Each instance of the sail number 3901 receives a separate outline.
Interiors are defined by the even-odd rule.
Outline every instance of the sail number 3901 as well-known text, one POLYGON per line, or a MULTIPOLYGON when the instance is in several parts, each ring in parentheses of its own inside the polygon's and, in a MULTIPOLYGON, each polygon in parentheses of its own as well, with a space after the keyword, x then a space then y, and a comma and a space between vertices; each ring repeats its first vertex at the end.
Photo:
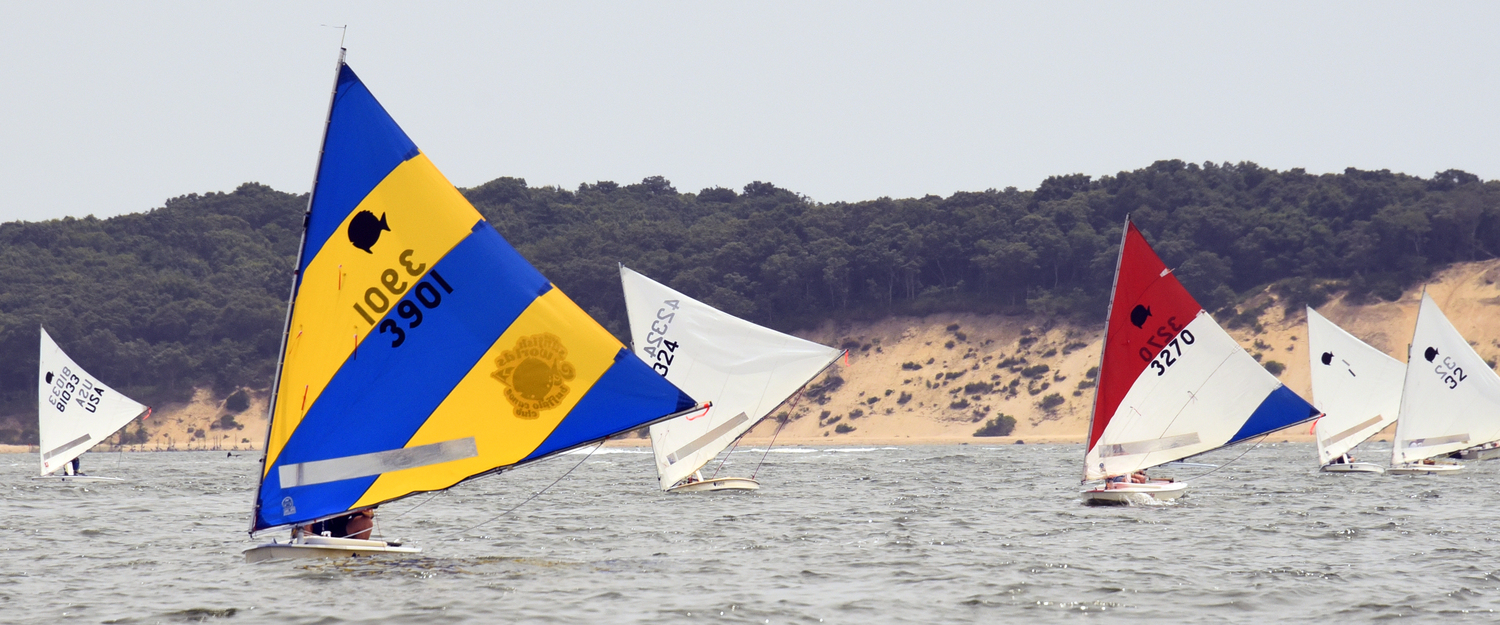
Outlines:
POLYGON ((663 306, 657 311, 656 319, 652 320, 651 326, 646 338, 646 345, 641 350, 650 357, 646 360, 651 363, 653 369, 663 377, 667 376, 674 357, 675 350, 679 347, 679 343, 672 341, 665 340, 665 335, 669 329, 671 322, 676 318, 674 312, 668 312, 668 308, 675 311, 679 308, 679 300, 665 300, 663 306))
MULTIPOLYGON (((400 347, 406 339, 406 330, 415 329, 424 321, 423 309, 431 310, 441 305, 443 293, 451 294, 454 290, 435 269, 427 272, 427 279, 416 281, 414 287, 392 268, 384 270, 380 277, 381 283, 390 294, 399 297, 410 292, 411 299, 400 299, 395 307, 396 314, 407 322, 405 329, 395 318, 386 318, 379 323, 378 332, 393 335, 391 347, 400 347)), ((390 300, 379 287, 370 287, 365 293, 364 302, 377 314, 385 313, 390 307, 390 300)), ((414 252, 409 249, 401 253, 399 260, 408 275, 414 277, 421 275, 428 266, 424 263, 415 263, 410 258, 414 252)), ((376 321, 358 302, 352 306, 369 324, 375 325, 376 321)))
POLYGON ((1158 377, 1164 375, 1167 369, 1178 362, 1184 345, 1191 345, 1195 342, 1195 338, 1189 330, 1183 329, 1177 338, 1170 341, 1166 345, 1148 365, 1156 369, 1158 377))

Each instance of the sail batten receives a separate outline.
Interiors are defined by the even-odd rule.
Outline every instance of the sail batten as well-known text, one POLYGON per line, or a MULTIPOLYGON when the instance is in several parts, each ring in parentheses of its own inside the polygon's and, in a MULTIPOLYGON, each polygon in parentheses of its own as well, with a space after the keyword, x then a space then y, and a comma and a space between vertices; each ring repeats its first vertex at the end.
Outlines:
POLYGON ((315 520, 425 492, 445 489, 471 478, 546 457, 645 425, 696 404, 691 398, 655 374, 525 260, 421 153, 346 65, 341 65, 306 228, 279 374, 252 531, 315 520))

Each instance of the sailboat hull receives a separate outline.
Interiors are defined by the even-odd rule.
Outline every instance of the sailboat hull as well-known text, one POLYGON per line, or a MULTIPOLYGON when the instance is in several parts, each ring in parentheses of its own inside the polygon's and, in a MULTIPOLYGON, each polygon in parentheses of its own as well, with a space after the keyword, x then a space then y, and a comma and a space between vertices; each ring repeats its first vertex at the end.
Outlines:
POLYGON ((405 547, 383 541, 309 536, 294 539, 286 543, 272 543, 259 545, 243 552, 247 563, 252 563, 271 560, 360 557, 386 555, 408 555, 420 553, 422 549, 414 547, 405 547))
POLYGON ((667 490, 667 492, 711 492, 731 490, 759 490, 759 483, 751 478, 727 477, 710 479, 692 483, 675 486, 667 490))
POLYGON ((1437 475, 1458 473, 1463 469, 1463 465, 1453 464, 1437 464, 1433 465, 1413 464, 1403 464, 1386 469, 1386 473, 1396 475, 1437 475))
POLYGON ((1183 482, 1152 482, 1144 484, 1131 484, 1115 489, 1098 488, 1081 491, 1084 502, 1089 505, 1119 505, 1142 504, 1175 500, 1185 494, 1188 485, 1183 482))
POLYGON ((44 476, 32 476, 31 479, 41 481, 66 482, 123 482, 124 478, 102 476, 82 475, 46 475, 44 476))
POLYGON ((1462 451, 1460 455, 1461 459, 1466 460, 1490 460, 1500 458, 1500 446, 1480 449, 1471 449, 1462 451))
POLYGON ((1321 471, 1331 473, 1374 473, 1378 474, 1384 472, 1384 468, 1376 464, 1361 462, 1350 463, 1330 464, 1322 466, 1321 471))

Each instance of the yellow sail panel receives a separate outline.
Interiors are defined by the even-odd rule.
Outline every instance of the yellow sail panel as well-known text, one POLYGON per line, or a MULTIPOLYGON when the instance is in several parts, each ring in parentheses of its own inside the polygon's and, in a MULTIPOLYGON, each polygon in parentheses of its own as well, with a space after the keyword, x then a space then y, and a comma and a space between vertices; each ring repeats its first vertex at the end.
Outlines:
POLYGON ((274 418, 267 446, 266 472, 325 386, 376 325, 424 274, 468 234, 482 217, 424 155, 419 154, 396 167, 357 207, 322 245, 301 276, 287 346, 274 418))
POLYGON ((611 368, 623 345, 596 323, 560 290, 554 288, 536 300, 495 342, 408 442, 406 449, 473 438, 477 456, 382 474, 352 507, 364 507, 416 492, 447 488, 468 477, 496 468, 514 464, 530 455, 574 408, 587 391, 611 368))

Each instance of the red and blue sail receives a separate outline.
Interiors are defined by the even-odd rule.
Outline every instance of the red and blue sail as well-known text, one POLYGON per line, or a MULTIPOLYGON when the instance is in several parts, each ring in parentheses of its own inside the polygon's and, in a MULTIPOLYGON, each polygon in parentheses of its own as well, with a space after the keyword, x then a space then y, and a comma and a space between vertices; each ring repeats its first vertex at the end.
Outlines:
POLYGON ((1198 454, 1309 420, 1320 414, 1312 405, 1280 383, 1230 337, 1194 299, 1159 258, 1133 223, 1127 221, 1122 240, 1086 452, 1085 480, 1117 475, 1198 454))

